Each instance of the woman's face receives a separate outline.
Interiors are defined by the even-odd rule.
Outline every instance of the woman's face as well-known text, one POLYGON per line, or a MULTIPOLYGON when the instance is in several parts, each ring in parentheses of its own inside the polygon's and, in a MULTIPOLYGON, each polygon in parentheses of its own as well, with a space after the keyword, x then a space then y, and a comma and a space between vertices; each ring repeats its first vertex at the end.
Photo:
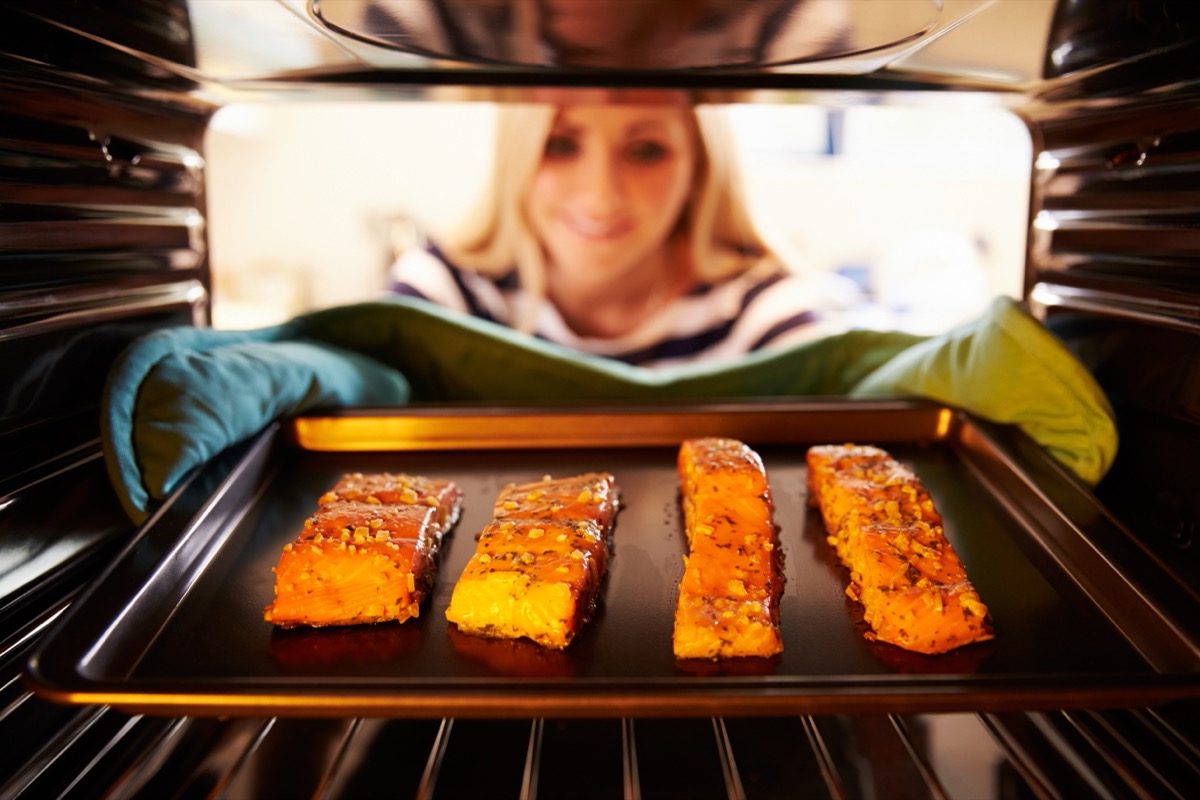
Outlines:
POLYGON ((653 267, 690 194, 696 168, 697 145, 691 110, 681 105, 610 105, 606 106, 567 106, 558 112, 525 202, 535 233, 545 249, 555 278, 583 287, 617 285, 643 268, 653 267))

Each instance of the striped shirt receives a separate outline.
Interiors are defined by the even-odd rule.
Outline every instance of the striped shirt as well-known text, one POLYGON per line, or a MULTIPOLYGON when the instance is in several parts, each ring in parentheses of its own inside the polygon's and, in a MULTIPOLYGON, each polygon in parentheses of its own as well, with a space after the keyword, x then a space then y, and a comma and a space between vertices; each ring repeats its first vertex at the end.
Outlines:
MULTIPOLYGON (((657 312, 638 329, 614 338, 582 337, 573 331, 550 302, 542 300, 535 318, 534 336, 583 352, 607 357, 641 367, 667 367, 702 361, 729 360, 762 348, 787 346, 819 338, 832 332, 815 310, 822 301, 815 283, 788 272, 774 261, 764 260, 746 273, 716 282, 698 285, 657 312)), ((435 246, 427 250, 413 249, 401 256, 391 268, 391 292, 422 299, 456 311, 511 327, 528 296, 521 287, 515 270, 499 278, 486 276, 452 265, 435 246)))

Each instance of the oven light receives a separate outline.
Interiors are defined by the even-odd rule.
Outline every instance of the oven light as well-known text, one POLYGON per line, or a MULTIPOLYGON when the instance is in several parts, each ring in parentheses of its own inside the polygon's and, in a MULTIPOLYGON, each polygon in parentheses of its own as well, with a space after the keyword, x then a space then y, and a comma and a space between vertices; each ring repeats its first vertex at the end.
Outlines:
POLYGON ((949 435, 954 418, 953 412, 947 408, 943 408, 939 413, 936 424, 935 437, 940 440, 949 435))
POLYGON ((1056 231, 1059 227, 1059 223, 1051 214, 1045 211, 1039 211, 1034 220, 1033 227, 1038 230, 1045 231, 1056 231))
POLYGON ((1060 67, 1064 64, 1074 48, 1071 42, 1065 42, 1051 51, 1050 60, 1055 66, 1060 67))
POLYGON ((1052 171, 1056 170, 1061 166, 1061 162, 1053 155, 1049 152, 1043 151, 1038 154, 1035 165, 1036 169, 1040 171, 1052 171))
POLYGON ((181 156, 181 160, 184 166, 189 170, 193 171, 201 169, 205 164, 205 160, 200 154, 193 150, 187 149, 182 152, 181 156))

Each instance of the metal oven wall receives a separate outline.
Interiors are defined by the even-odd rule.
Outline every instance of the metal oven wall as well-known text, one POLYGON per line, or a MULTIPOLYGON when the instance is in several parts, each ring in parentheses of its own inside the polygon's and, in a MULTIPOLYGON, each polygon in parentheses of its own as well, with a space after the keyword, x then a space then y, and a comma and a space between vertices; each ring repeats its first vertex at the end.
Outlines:
MULTIPOLYGON (((1059 26, 1059 40, 1079 43, 1064 64, 1048 63, 1047 75, 1065 74, 1030 100, 1023 112, 1036 136, 1026 290, 1032 304, 1100 380, 1117 413, 1122 442, 1114 468, 1096 492, 1124 523, 1193 586, 1200 584, 1200 502, 1192 488, 1200 472, 1200 320, 1200 105, 1195 40, 1187 47, 1164 47, 1164 30, 1112 5, 1092 4, 1111 15, 1059 26)), ((1195 32, 1197 14, 1192 10, 1189 23, 1195 32)))
MULTIPOLYGON (((162 325, 207 323, 203 130, 213 109, 186 96, 187 82, 119 46, 185 63, 190 40, 183 2, 154 3, 52 3, 51 26, 11 3, 0 4, 0 371, 4 393, 0 426, 0 737, 0 796, 273 797, 431 796, 438 797, 915 797, 1192 796, 1200 782, 1200 736, 1193 707, 1029 714, 832 716, 738 720, 391 720, 211 719, 131 717, 104 707, 56 707, 26 692, 19 676, 26 653, 72 598, 135 533, 110 492, 99 455, 99 403, 107 366, 129 339, 162 325)), ((1194 63, 1183 82, 1163 83, 1187 57, 1169 52, 1153 60, 1051 85, 1024 110, 1043 154, 1036 163, 1028 290, 1034 305, 1101 378, 1120 414, 1124 442, 1116 468, 1098 491, 1119 517, 1185 582, 1196 586, 1197 453, 1200 436, 1200 284, 1194 264, 1200 253, 1200 116, 1194 63)), ((1092 48, 1089 63, 1054 67, 1094 69, 1131 54, 1092 48)), ((1088 40, 1117 43, 1109 26, 1088 40)), ((1119 39, 1144 51, 1148 40, 1119 39)))

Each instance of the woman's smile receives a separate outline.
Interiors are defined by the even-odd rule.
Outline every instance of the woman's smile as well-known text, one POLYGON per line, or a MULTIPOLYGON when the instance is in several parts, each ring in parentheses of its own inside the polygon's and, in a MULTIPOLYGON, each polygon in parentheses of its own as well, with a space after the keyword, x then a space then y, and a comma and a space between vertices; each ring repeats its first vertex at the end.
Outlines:
POLYGON ((618 240, 633 230, 634 226, 633 221, 627 218, 598 219, 565 213, 560 218, 561 223, 567 228, 585 239, 600 241, 607 241, 618 240))

